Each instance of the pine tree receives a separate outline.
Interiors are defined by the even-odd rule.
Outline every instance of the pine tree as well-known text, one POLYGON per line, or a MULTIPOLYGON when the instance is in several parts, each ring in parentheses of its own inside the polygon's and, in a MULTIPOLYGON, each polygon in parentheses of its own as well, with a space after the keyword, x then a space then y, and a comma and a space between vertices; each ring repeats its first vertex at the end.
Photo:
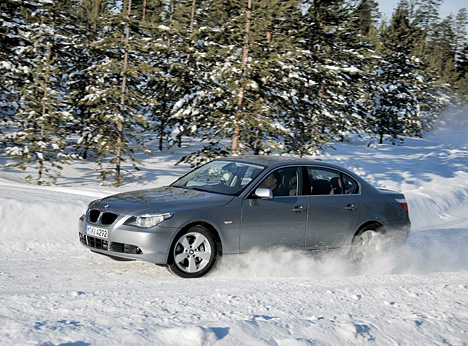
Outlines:
POLYGON ((106 8, 102 12, 98 25, 102 29, 92 44, 93 50, 93 64, 84 71, 86 78, 90 81, 86 89, 86 94, 82 99, 81 104, 89 109, 91 116, 90 126, 94 127, 92 134, 94 156, 98 159, 101 172, 101 179, 105 180, 110 175, 114 176, 114 185, 119 186, 124 180, 124 165, 129 159, 133 164, 133 168, 139 170, 137 165, 141 163, 134 154, 137 150, 149 153, 144 144, 140 135, 147 125, 146 117, 140 112, 139 103, 141 99, 139 88, 141 75, 147 64, 139 53, 140 18, 132 17, 132 2, 128 0, 120 4, 121 13, 117 13, 106 8))
MULTIPOLYGON (((418 7, 416 13, 417 22, 422 31, 421 32, 421 40, 419 49, 420 49, 419 53, 423 55, 426 48, 426 43, 431 40, 434 36, 438 34, 438 30, 435 26, 439 21, 439 9, 443 1, 444 0, 418 0, 418 7)), ((409 2, 407 6, 410 6, 409 2)))
POLYGON ((142 77, 140 90, 142 94, 142 111, 147 114, 148 121, 150 122, 152 131, 156 132, 159 143, 159 151, 163 150, 164 141, 167 140, 171 131, 170 128, 168 110, 172 101, 168 99, 169 88, 167 87, 170 82, 171 78, 165 71, 169 63, 167 53, 171 40, 166 34, 170 29, 165 20, 165 8, 172 12, 173 1, 168 6, 160 1, 149 1, 143 4, 142 13, 142 29, 148 37, 152 37, 144 46, 148 46, 141 52, 148 64, 149 70, 144 72, 142 77))
POLYGON ((297 1, 277 1, 265 0, 259 1, 238 0, 229 2, 215 1, 209 9, 212 23, 209 30, 199 33, 205 43, 206 55, 200 54, 204 47, 199 47, 196 61, 201 68, 202 73, 197 92, 187 96, 181 103, 179 113, 185 113, 193 117, 197 130, 209 144, 200 152, 185 159, 189 161, 203 155, 207 157, 248 152, 255 153, 268 153, 281 147, 277 136, 283 131, 279 125, 279 112, 276 106, 277 87, 284 81, 284 71, 281 67, 281 62, 288 51, 293 50, 289 45, 290 38, 286 36, 284 17, 297 6, 297 1))
POLYGON ((457 97, 457 102, 463 106, 468 106, 468 42, 464 48, 459 55, 457 65, 457 71, 460 77, 455 84, 455 88, 457 97))
POLYGON ((456 16, 454 29, 455 35, 455 43, 454 45, 456 66, 455 67, 458 77, 457 81, 455 82, 454 89, 458 99, 461 103, 466 105, 468 101, 468 41, 467 37, 468 17, 468 12, 466 8, 461 8, 456 16))
POLYGON ((102 56, 102 51, 93 46, 98 40, 102 31, 104 30, 101 18, 106 16, 110 12, 109 5, 107 0, 82 0, 75 9, 77 20, 80 26, 81 32, 77 33, 74 44, 67 48, 70 64, 75 68, 69 73, 68 88, 69 99, 74 119, 73 127, 69 129, 79 137, 75 145, 75 151, 85 160, 96 155, 100 136, 100 130, 105 124, 99 115, 92 112, 95 96, 92 91, 99 76, 93 75, 93 68, 102 56))
POLYGON ((288 150, 301 156, 319 154, 322 148, 329 146, 330 141, 343 139, 347 132, 360 130, 362 117, 361 109, 357 102, 360 96, 359 86, 365 61, 364 52, 368 49, 367 45, 362 44, 362 37, 355 33, 350 25, 351 9, 345 5, 344 1, 310 1, 308 11, 303 15, 297 57, 292 61, 290 76, 288 83, 289 89, 284 96, 285 101, 284 106, 288 110, 285 116, 285 126, 290 133, 285 143, 288 150))
POLYGON ((455 39, 454 46, 455 54, 457 55, 462 52, 464 46, 467 42, 468 36, 467 30, 468 24, 468 10, 465 8, 460 9, 455 18, 455 22, 453 30, 455 35, 455 39))
POLYGON ((466 30, 467 18, 466 9, 462 9, 455 18, 452 14, 442 20, 438 16, 438 9, 440 5, 440 0, 434 1, 427 0, 422 2, 417 10, 419 26, 424 34, 419 48, 416 54, 422 57, 426 63, 425 74, 428 76, 435 77, 438 81, 439 89, 449 87, 452 93, 457 93, 457 88, 458 82, 462 77, 457 68, 457 61, 460 50, 463 45, 464 37, 466 37, 466 30))
MULTIPOLYGON (((9 132, 7 136, 8 146, 5 151, 15 161, 9 165, 24 170, 33 166, 37 172, 35 180, 39 184, 53 182, 60 173, 63 164, 71 161, 74 157, 66 151, 67 141, 66 125, 71 119, 70 113, 66 111, 66 96, 63 92, 63 81, 61 77, 61 71, 63 64, 60 47, 67 44, 68 39, 66 25, 72 22, 68 12, 69 2, 40 1, 27 3, 33 9, 31 13, 26 13, 24 19, 26 24, 19 34, 24 45, 18 58, 30 62, 26 73, 22 77, 23 86, 20 90, 21 96, 21 106, 12 121, 14 127, 19 130, 9 132)), ((33 175, 29 175, 27 179, 33 179, 33 175)))
POLYGON ((252 95, 246 94, 249 100, 256 100, 252 107, 252 112, 250 116, 254 119, 244 130, 244 147, 256 154, 263 153, 270 153, 274 150, 284 150, 284 138, 289 135, 283 125, 285 112, 281 96, 289 86, 287 82, 290 71, 291 62, 296 55, 295 48, 298 42, 297 34, 298 30, 297 21, 300 16, 300 5, 298 1, 260 1, 253 9, 254 16, 261 12, 261 18, 254 18, 251 27, 253 35, 252 47, 249 48, 249 54, 256 63, 253 67, 251 75, 252 82, 248 82, 257 88, 252 95))
POLYGON ((193 100, 204 94, 207 88, 208 76, 211 72, 209 68, 210 63, 207 63, 206 56, 210 54, 208 46, 207 34, 210 30, 211 22, 210 8, 211 4, 211 0, 187 0, 179 2, 180 4, 175 13, 175 26, 183 39, 179 41, 178 50, 183 53, 181 55, 182 59, 178 61, 176 74, 179 76, 179 88, 171 114, 173 120, 176 144, 181 147, 181 140, 183 135, 193 135, 197 132, 195 123, 190 115, 192 107, 196 104, 193 100))
POLYGON ((25 42, 21 35, 25 30, 25 25, 24 18, 33 10, 34 6, 19 0, 7 0, 0 3, 0 134, 2 134, 0 145, 5 144, 4 130, 8 127, 12 118, 19 110, 20 95, 19 90, 22 84, 22 77, 26 74, 28 69, 27 62, 19 58, 24 48, 25 42))
POLYGON ((372 36, 376 30, 376 26, 378 19, 382 16, 378 10, 378 3, 373 0, 360 0, 356 8, 353 12, 353 17, 350 22, 349 26, 353 28, 356 32, 365 37, 372 36))
POLYGON ((165 141, 170 146, 176 144, 180 146, 182 135, 191 130, 187 129, 189 121, 186 116, 177 113, 183 101, 197 90, 196 52, 196 30, 195 15, 200 16, 198 9, 204 5, 199 1, 189 1, 171 1, 169 7, 161 6, 146 24, 146 31, 152 36, 152 41, 148 51, 148 59, 152 72, 146 74, 146 79, 143 90, 146 97, 145 108, 152 126, 152 130, 157 134, 159 150, 163 150, 165 141))
POLYGON ((383 54, 377 61, 369 91, 370 96, 367 106, 369 110, 367 121, 368 132, 382 144, 385 136, 390 136, 391 143, 396 144, 402 143, 403 136, 422 136, 430 127, 434 119, 434 114, 440 107, 438 91, 430 78, 425 78, 421 59, 413 55, 420 45, 423 32, 418 26, 418 21, 413 15, 412 9, 406 1, 401 1, 394 14, 390 25, 382 31, 383 54))
MULTIPOLYGON (((432 64, 434 64, 437 69, 441 70, 445 69, 446 65, 448 64, 453 66, 455 60, 456 50, 456 36, 453 30, 453 17, 449 16, 437 24, 433 25, 437 28, 436 32, 426 44, 427 50, 426 48, 425 56, 432 60, 432 64)), ((454 76, 448 76, 448 79, 443 80, 450 83, 450 79, 457 77, 454 76)), ((454 68, 451 72, 455 73, 454 68)))

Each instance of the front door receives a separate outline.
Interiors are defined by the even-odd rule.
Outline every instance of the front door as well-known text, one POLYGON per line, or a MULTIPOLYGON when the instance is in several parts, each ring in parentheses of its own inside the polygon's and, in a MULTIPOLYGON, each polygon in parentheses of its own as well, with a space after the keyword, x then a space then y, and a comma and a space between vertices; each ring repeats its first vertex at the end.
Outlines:
POLYGON ((242 206, 242 214, 240 246, 241 252, 245 252, 253 248, 257 248, 262 249, 274 247, 284 247, 301 249, 305 249, 305 235, 307 223, 308 197, 300 194, 302 187, 302 172, 300 167, 286 167, 277 170, 273 173, 267 176, 258 187, 268 188, 272 190, 273 194, 273 198, 258 198, 252 195, 248 198, 244 199, 242 206))

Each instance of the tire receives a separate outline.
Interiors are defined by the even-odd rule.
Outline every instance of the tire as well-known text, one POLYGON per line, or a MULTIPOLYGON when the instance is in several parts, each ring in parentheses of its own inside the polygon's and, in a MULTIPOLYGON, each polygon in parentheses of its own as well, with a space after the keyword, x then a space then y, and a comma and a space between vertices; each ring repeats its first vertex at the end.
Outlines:
POLYGON ((381 226, 375 225, 368 225, 359 230, 353 238, 350 250, 350 256, 353 261, 357 263, 368 263, 379 257, 381 255, 388 250, 388 242, 386 234, 381 226))
POLYGON ((191 228, 176 238, 171 248, 170 259, 168 266, 169 271, 178 276, 184 278, 197 278, 206 274, 211 270, 215 263, 217 258, 217 246, 213 236, 207 229, 202 226, 198 225, 191 228))

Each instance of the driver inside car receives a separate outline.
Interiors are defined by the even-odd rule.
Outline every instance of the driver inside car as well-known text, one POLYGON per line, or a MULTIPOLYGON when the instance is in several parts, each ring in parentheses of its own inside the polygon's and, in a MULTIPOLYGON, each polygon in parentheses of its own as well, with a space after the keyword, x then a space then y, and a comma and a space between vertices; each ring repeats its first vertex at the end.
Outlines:
POLYGON ((281 180, 281 178, 278 172, 273 172, 273 173, 267 176, 260 185, 259 187, 262 188, 267 188, 272 190, 274 195, 275 195, 275 190, 277 190, 279 183, 281 180))

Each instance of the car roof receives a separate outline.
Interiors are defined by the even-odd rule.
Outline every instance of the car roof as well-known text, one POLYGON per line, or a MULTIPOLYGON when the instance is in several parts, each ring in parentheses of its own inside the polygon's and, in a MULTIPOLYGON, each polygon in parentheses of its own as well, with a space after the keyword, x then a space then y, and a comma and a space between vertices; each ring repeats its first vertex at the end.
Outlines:
POLYGON ((333 168, 346 172, 352 176, 356 177, 356 175, 347 169, 343 167, 329 162, 325 162, 319 158, 307 158, 295 156, 263 155, 240 155, 238 156, 231 156, 218 159, 221 160, 225 160, 243 162, 249 163, 258 164, 269 167, 270 169, 284 165, 308 165, 313 164, 326 167, 333 168))
POLYGON ((301 158, 296 156, 289 156, 267 155, 241 155, 237 156, 231 156, 221 159, 222 160, 239 161, 253 163, 270 166, 278 166, 286 163, 289 164, 306 164, 322 162, 322 160, 318 159, 301 158))

